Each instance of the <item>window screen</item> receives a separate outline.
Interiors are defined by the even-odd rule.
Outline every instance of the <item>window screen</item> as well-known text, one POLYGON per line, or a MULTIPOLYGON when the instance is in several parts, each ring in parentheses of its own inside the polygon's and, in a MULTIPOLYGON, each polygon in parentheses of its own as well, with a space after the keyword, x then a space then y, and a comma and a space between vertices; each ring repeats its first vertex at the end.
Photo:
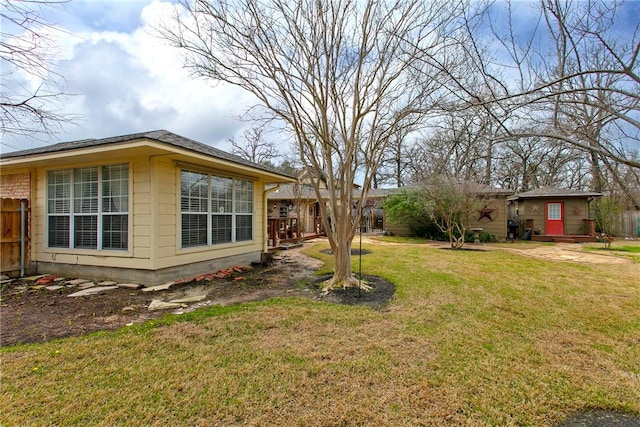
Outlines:
POLYGON ((253 240, 253 182, 191 171, 181 171, 181 219, 182 247, 204 246, 253 240))
POLYGON ((128 250, 129 164, 99 166, 62 170, 48 171, 47 176, 47 235, 49 247, 110 250, 128 250))

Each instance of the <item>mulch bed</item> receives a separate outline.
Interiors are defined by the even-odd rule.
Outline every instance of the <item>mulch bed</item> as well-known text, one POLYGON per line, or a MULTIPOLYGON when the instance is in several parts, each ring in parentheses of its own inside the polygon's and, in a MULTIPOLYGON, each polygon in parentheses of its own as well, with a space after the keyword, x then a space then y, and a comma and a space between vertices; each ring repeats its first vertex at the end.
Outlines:
MULTIPOLYGON (((341 304, 352 305, 356 306, 363 305, 378 309, 383 309, 392 299, 395 293, 395 286, 387 280, 377 276, 363 275, 362 280, 373 289, 366 291, 354 287, 334 289, 330 290, 327 294, 322 297, 325 301, 341 304)), ((318 279, 315 284, 319 290, 322 286, 322 282, 331 278, 331 275, 327 275, 318 279)))

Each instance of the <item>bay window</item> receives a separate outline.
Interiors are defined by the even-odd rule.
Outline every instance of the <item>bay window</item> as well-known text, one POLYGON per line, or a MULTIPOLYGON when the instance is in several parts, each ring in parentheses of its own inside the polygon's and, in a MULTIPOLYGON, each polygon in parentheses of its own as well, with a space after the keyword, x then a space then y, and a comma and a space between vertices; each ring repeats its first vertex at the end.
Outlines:
POLYGON ((47 178, 47 246, 53 248, 67 248, 109 250, 128 250, 129 173, 127 163, 118 165, 100 166, 48 171, 47 178))
POLYGON ((249 181, 197 172, 182 170, 181 175, 181 247, 186 248, 244 241, 249 241, 253 239, 253 182, 249 181))

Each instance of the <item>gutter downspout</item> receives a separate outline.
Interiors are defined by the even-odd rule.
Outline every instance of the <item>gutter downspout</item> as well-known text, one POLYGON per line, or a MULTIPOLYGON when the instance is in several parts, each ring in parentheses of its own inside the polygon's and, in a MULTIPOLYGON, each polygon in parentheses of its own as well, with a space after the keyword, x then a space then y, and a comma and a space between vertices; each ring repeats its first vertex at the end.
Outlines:
POLYGON ((265 237, 263 240, 263 245, 262 252, 267 254, 268 250, 268 234, 269 230, 268 229, 269 225, 268 208, 268 199, 267 194, 276 191, 281 187, 281 183, 277 183, 274 187, 264 190, 263 195, 263 201, 264 223, 265 237))

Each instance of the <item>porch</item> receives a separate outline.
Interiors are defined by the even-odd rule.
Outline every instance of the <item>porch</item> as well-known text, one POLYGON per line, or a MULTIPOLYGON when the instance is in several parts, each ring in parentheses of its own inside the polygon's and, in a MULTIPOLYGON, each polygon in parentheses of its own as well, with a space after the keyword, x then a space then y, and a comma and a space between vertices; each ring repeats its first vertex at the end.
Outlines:
POLYGON ((532 235, 531 238, 532 241, 544 242, 565 243, 575 243, 596 242, 597 240, 596 236, 584 235, 532 235))
POLYGON ((268 227, 268 247, 269 251, 275 250, 284 245, 289 245, 325 235, 321 226, 320 217, 315 217, 313 220, 314 225, 312 229, 316 231, 306 232, 299 229, 297 218, 269 218, 268 227))
MULTIPOLYGON (((545 234, 538 234, 534 233, 530 236, 532 241, 561 243, 577 243, 594 242, 598 241, 597 238, 595 228, 595 221, 592 219, 583 219, 583 234, 565 234, 561 235, 545 234)), ((527 225, 533 226, 533 220, 531 223, 527 222, 527 225)))

